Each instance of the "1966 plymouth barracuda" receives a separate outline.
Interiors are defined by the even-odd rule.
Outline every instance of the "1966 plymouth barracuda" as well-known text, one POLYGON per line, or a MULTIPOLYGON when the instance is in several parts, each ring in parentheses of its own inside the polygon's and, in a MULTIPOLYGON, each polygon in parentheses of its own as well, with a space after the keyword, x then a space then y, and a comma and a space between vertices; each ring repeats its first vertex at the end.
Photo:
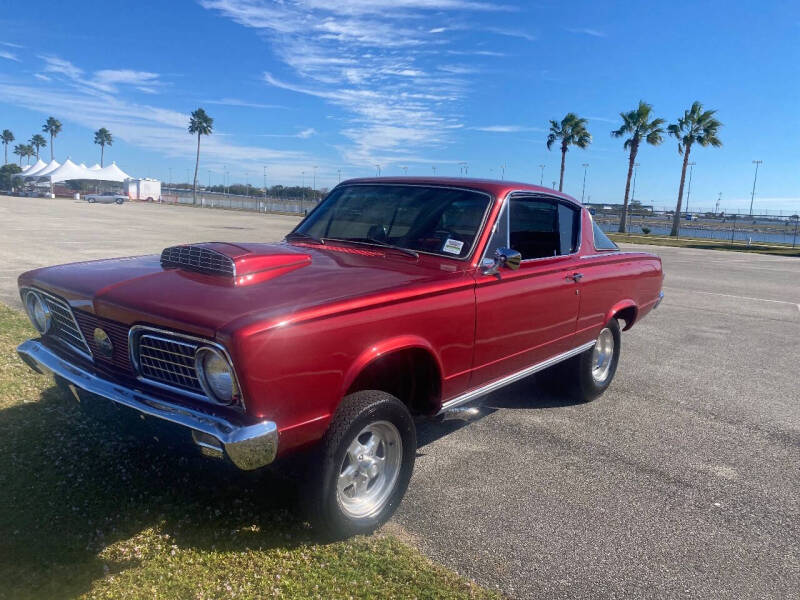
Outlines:
POLYGON ((155 255, 77 263, 32 270, 18 277, 22 301, 41 337, 22 343, 17 352, 35 371, 52 374, 79 397, 102 398, 154 420, 168 423, 208 455, 227 459, 241 469, 257 469, 302 449, 316 457, 308 477, 313 519, 328 532, 341 536, 371 531, 389 518, 407 490, 416 454, 415 418, 447 414, 502 386, 558 364, 558 375, 584 401, 604 393, 615 375, 620 351, 620 329, 629 329, 662 300, 662 262, 651 254, 621 251, 595 225, 589 212, 568 196, 532 185, 482 180, 430 178, 379 178, 346 181, 335 188, 280 244, 208 242, 170 247, 155 255))

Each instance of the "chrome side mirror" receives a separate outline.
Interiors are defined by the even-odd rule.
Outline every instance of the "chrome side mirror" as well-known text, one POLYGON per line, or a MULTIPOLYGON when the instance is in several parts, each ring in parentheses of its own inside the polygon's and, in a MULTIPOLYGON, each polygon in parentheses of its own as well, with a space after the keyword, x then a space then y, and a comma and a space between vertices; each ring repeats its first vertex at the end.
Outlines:
POLYGON ((515 270, 519 269, 522 258, 520 252, 509 248, 500 248, 495 251, 494 258, 485 258, 481 264, 481 270, 484 275, 496 275, 501 267, 507 268, 511 270, 515 270))

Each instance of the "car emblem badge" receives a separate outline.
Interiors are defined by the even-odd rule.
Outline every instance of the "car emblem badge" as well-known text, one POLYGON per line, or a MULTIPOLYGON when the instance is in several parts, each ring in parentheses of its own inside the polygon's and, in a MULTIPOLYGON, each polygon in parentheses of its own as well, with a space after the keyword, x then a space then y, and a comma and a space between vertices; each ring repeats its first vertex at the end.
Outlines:
POLYGON ((111 358, 113 354, 113 345, 107 333, 102 328, 95 328, 93 335, 95 344, 99 353, 106 358, 111 358))

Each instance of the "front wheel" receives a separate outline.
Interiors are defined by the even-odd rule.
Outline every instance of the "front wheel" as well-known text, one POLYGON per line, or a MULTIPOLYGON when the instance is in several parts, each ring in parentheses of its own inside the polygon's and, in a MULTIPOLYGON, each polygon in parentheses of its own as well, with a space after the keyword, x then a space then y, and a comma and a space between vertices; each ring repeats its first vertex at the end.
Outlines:
POLYGON ((390 518, 403 498, 412 474, 416 453, 416 432, 414 422, 406 406, 392 395, 380 391, 362 391, 347 396, 338 407, 330 427, 321 444, 315 475, 310 482, 311 520, 322 531, 334 538, 341 538, 373 532, 390 518))

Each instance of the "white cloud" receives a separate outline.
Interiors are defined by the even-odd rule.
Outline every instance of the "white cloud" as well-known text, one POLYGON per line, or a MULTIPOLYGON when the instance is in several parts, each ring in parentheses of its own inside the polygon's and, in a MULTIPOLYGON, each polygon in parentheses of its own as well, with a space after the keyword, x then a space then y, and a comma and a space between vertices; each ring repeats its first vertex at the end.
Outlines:
POLYGON ((337 146, 349 162, 364 164, 410 161, 420 148, 436 148, 448 143, 451 131, 459 126, 458 103, 466 96, 470 83, 467 77, 481 65, 438 65, 439 58, 444 53, 451 27, 431 27, 428 23, 432 15, 447 11, 458 12, 459 18, 467 11, 499 11, 508 8, 484 2, 465 0, 300 0, 269 3, 258 0, 200 0, 201 5, 261 34, 288 70, 279 77, 270 71, 262 76, 272 86, 319 98, 342 109, 345 115, 340 133, 348 142, 337 146))
POLYGON ((46 62, 43 71, 47 73, 51 73, 63 75, 74 80, 80 79, 83 75, 83 70, 77 67, 67 60, 65 60, 55 56, 40 56, 46 62))
POLYGON ((311 137, 317 133, 315 129, 313 128, 306 128, 297 134, 297 137, 302 139, 306 139, 311 137))
POLYGON ((0 41, 0 45, 2 45, 8 47, 19 49, 25 48, 25 46, 19 44, 8 42, 3 42, 5 41, 1 42, 0 41))
POLYGON ((568 28, 567 31, 573 33, 588 35, 588 36, 602 38, 607 37, 605 32, 600 31, 595 29, 587 28, 568 28))
MULTIPOLYGON (((43 72, 65 77, 82 89, 89 88, 102 93, 116 93, 121 85, 131 86, 140 91, 150 94, 158 93, 159 89, 163 84, 157 73, 127 69, 105 69, 96 71, 91 75, 87 75, 84 70, 65 59, 55 56, 49 55, 40 57, 44 62, 43 72)), ((43 79, 37 73, 36 78, 43 79)))
POLYGON ((259 109, 288 109, 289 107, 281 105, 267 104, 257 103, 245 101, 233 98, 223 98, 219 100, 207 100, 203 103, 214 105, 219 105, 250 108, 259 109))
POLYGON ((17 62, 21 62, 19 58, 14 53, 6 51, 0 50, 0 58, 6 59, 17 62))
POLYGON ((522 126, 518 125, 492 125, 488 126, 481 126, 471 127, 470 129, 483 132, 502 133, 512 133, 536 131, 543 131, 542 128, 522 126))

